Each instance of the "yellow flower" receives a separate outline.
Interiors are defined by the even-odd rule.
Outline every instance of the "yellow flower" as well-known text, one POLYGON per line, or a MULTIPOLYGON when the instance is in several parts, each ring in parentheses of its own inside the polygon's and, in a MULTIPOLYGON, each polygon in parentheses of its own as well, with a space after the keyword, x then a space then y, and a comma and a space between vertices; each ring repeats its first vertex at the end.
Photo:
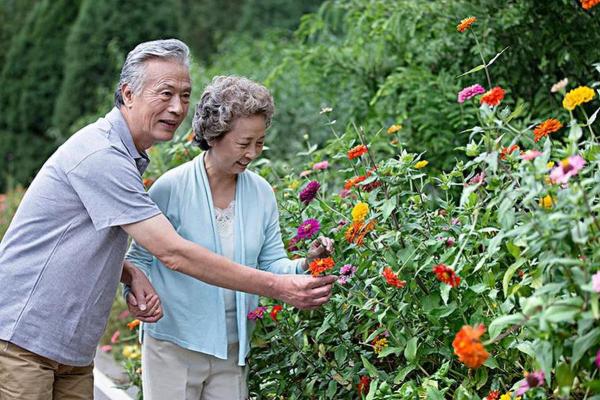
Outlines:
POLYGON ((555 163, 553 161, 549 161, 546 166, 548 170, 549 169, 550 169, 554 167, 555 163))
POLYGON ((123 348, 122 355, 127 358, 130 359, 137 359, 141 357, 141 353, 139 347, 136 345, 128 345, 123 348))
POLYGON ((379 354, 388 346, 388 342, 387 338, 383 337, 384 338, 377 338, 373 341, 374 353, 379 354))
POLYGON ((289 189, 296 190, 300 185, 300 181, 296 180, 293 180, 288 186, 289 189))
POLYGON ((391 125, 387 130, 387 133, 390 134, 396 133, 402 129, 402 125, 398 124, 393 124, 395 125, 391 125))
POLYGON ((570 91, 566 94, 563 100, 563 107, 570 111, 574 110, 577 106, 590 101, 594 98, 595 94, 594 90, 586 86, 580 86, 570 91))
POLYGON ((420 161, 415 164, 415 168, 417 169, 421 169, 428 165, 428 161, 424 160, 423 160, 421 161, 420 161))
POLYGON ((549 209, 553 207, 554 202, 553 198, 549 195, 546 196, 540 199, 539 204, 544 208, 549 209))
POLYGON ((353 209, 351 213, 352 214, 353 222, 363 222, 366 218, 367 215, 369 211, 369 207, 368 204, 362 202, 358 202, 353 209))
MULTIPOLYGON (((513 400, 512 398, 512 393, 510 392, 508 392, 502 395, 501 395, 499 400, 513 400)), ((519 400, 521 399, 520 395, 518 398, 517 396, 514 400, 519 400)))

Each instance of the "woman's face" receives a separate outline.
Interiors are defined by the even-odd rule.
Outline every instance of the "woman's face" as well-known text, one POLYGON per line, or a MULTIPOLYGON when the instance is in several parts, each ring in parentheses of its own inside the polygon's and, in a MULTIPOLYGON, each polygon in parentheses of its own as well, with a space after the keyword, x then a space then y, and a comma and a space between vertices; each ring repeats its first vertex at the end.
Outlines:
POLYGON ((238 174, 246 170, 249 164, 261 154, 264 146, 266 125, 264 116, 260 115, 245 117, 241 117, 234 120, 231 130, 219 139, 209 142, 211 146, 210 152, 213 164, 220 171, 227 174, 238 174))

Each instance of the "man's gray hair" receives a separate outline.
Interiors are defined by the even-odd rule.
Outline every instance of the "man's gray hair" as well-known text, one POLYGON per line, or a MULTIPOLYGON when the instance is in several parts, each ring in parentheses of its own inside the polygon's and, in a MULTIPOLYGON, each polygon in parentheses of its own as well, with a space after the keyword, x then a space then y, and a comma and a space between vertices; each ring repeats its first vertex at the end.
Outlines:
POLYGON ((230 131, 234 122, 237 118, 261 115, 265 117, 265 127, 269 127, 275 110, 273 98, 268 89, 262 85, 244 77, 232 76, 216 76, 206 88, 196 108, 192 123, 195 143, 199 145, 201 149, 206 150, 210 148, 209 142, 219 139, 230 131))
POLYGON ((140 43, 134 49, 130 51, 121 70, 119 83, 115 92, 115 106, 118 107, 124 105, 121 88, 125 84, 129 84, 134 94, 139 94, 144 82, 145 63, 152 59, 174 60, 189 68, 190 59, 189 61, 190 53, 188 46, 180 40, 174 39, 167 39, 165 40, 158 40, 140 43))

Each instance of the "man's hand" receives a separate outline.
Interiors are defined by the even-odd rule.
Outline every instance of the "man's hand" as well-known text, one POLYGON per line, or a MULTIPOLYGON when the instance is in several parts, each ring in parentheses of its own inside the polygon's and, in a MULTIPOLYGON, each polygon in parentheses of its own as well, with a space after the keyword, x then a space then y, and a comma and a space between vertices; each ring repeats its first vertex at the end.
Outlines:
POLYGON ((160 299, 149 280, 144 273, 133 267, 128 270, 131 275, 130 285, 131 291, 127 296, 127 305, 130 313, 137 319, 143 322, 152 323, 158 321, 163 315, 160 299))
POLYGON ((276 275, 275 293, 274 297, 300 309, 315 309, 328 301, 331 296, 332 284, 337 281, 337 276, 329 275, 331 276, 314 277, 306 275, 276 275))
POLYGON ((306 259, 304 265, 304 269, 307 269, 311 262, 319 258, 325 258, 329 256, 333 253, 333 249, 334 241, 328 237, 320 236, 310 244, 306 259))

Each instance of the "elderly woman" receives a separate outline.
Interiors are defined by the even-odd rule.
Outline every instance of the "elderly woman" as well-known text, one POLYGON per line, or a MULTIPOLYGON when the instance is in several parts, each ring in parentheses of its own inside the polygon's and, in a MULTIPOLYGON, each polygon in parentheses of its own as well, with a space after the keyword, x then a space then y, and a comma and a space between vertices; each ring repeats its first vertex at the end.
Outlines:
MULTIPOLYGON (((281 238, 276 200, 271 186, 261 177, 247 169, 249 164, 261 154, 265 141, 265 131, 269 127, 274 110, 272 96, 266 88, 245 78, 220 76, 215 78, 202 95, 193 119, 195 142, 205 151, 195 159, 166 173, 154 183, 148 193, 182 236, 242 264, 280 274, 294 274, 303 273, 310 259, 326 256, 332 251, 333 241, 322 236, 311 245, 307 259, 291 260, 287 258, 281 238)), ((245 364, 252 328, 247 319, 247 313, 258 306, 258 296, 212 286, 164 267, 160 261, 134 242, 126 258, 147 273, 161 298, 164 316, 157 324, 143 325, 142 366, 143 393, 146 400, 222 399, 231 400, 247 398, 245 364)))

